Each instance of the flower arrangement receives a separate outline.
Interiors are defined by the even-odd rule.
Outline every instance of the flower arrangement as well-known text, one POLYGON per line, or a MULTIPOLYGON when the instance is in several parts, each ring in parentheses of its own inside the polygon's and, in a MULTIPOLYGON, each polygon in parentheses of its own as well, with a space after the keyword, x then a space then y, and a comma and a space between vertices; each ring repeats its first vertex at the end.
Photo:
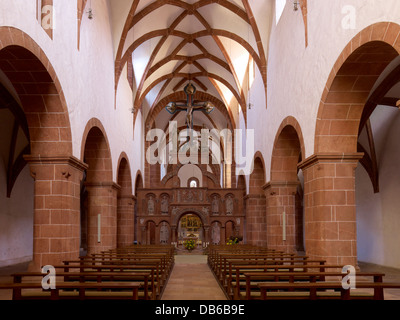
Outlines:
POLYGON ((235 245, 239 243, 237 242, 239 242, 237 238, 233 239, 228 239, 227 241, 227 245, 235 245))
POLYGON ((240 236, 236 237, 232 236, 228 239, 227 238, 227 243, 225 244, 230 245, 234 245, 239 244, 239 242, 243 240, 243 237, 240 236))
POLYGON ((189 239, 185 241, 184 240, 184 244, 183 242, 185 248, 190 251, 194 249, 195 249, 196 245, 196 243, 194 239, 189 239))

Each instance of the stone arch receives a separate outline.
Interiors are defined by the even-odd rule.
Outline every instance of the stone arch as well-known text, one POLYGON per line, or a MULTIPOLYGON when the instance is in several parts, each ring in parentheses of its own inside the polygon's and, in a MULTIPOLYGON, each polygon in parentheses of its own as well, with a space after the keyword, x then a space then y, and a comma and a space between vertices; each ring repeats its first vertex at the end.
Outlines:
POLYGON ((86 127, 82 145, 82 160, 89 165, 87 172, 87 180, 93 182, 107 182, 111 183, 113 178, 111 153, 107 136, 103 127, 97 119, 92 119, 86 127))
POLYGON ((137 195, 137 190, 143 188, 143 178, 142 174, 140 170, 138 170, 136 174, 135 183, 135 195, 137 195))
POLYGON ((132 195, 133 190, 132 189, 132 182, 129 158, 125 152, 122 152, 119 158, 117 168, 117 182, 121 187, 121 194, 123 194, 124 193, 122 189, 126 189, 125 190, 128 195, 132 195))
POLYGON ((179 209, 174 212, 172 218, 170 219, 170 223, 172 234, 172 238, 173 242, 178 241, 179 234, 178 229, 180 220, 185 216, 188 215, 193 215, 197 216, 200 220, 202 224, 202 241, 206 243, 207 241, 208 243, 209 235, 209 231, 208 231, 210 227, 209 222, 209 218, 207 214, 203 212, 198 209, 192 208, 182 208, 184 209, 179 209))
POLYGON ((257 151, 254 156, 253 159, 253 169, 251 175, 250 173, 249 193, 252 194, 254 193, 261 194, 262 188, 263 186, 266 182, 266 178, 265 163, 264 158, 261 152, 257 151))
POLYGON ((246 241, 253 245, 263 246, 266 245, 266 204, 266 200, 263 188, 265 184, 265 163, 261 152, 257 152, 254 157, 253 164, 253 170, 250 176, 249 189, 249 194, 245 196, 246 218, 246 241))
POLYGON ((227 240, 231 238, 232 237, 237 236, 236 231, 236 223, 234 220, 230 219, 226 221, 225 222, 225 240, 227 240))
POLYGON ((356 35, 348 44, 339 56, 328 78, 321 100, 317 117, 317 122, 315 136, 315 153, 357 153, 357 141, 360 128, 360 121, 372 89, 379 77, 385 69, 400 53, 400 27, 397 23, 381 22, 369 26, 356 35))
POLYGON ((117 247, 117 195, 120 190, 120 186, 113 182, 112 159, 108 139, 104 128, 98 119, 93 118, 88 123, 83 134, 82 151, 82 159, 88 166, 86 173, 86 180, 84 184, 88 193, 88 209, 87 213, 88 227, 88 254, 117 247))
POLYGON ((138 203, 137 198, 138 194, 138 190, 143 188, 143 181, 142 174, 140 170, 137 170, 134 185, 134 202, 135 200, 134 207, 134 243, 138 242, 139 227, 138 218, 138 203))
POLYGON ((120 156, 118 163, 117 176, 117 183, 120 188, 118 191, 117 208, 117 247, 122 247, 127 246, 132 244, 134 240, 134 204, 135 200, 132 194, 132 180, 129 159, 124 151, 120 156))
POLYGON ((33 260, 29 269, 37 270, 44 265, 57 265, 63 260, 73 259, 79 256, 79 196, 76 192, 79 188, 82 177, 82 173, 86 166, 73 156, 72 134, 67 104, 61 83, 50 60, 40 46, 26 33, 16 28, 2 26, 0 30, 1 37, 0 48, 0 61, 5 78, 4 89, 1 93, 3 99, 7 94, 13 96, 15 102, 11 113, 15 116, 29 142, 29 146, 18 156, 12 171, 17 177, 28 162, 31 175, 34 179, 33 222, 33 260), (60 210, 68 210, 68 214, 64 215, 60 224, 60 210), (64 248, 63 253, 58 252, 60 247, 64 248), (47 245, 42 245, 45 236, 47 245))
POLYGON ((181 218, 187 214, 193 214, 198 216, 201 220, 203 224, 203 226, 208 226, 209 224, 209 217, 203 212, 198 209, 194 208, 183 208, 185 209, 181 209, 175 213, 171 220, 171 226, 175 226, 176 227, 181 219, 181 218))
POLYGON ((267 235, 267 241, 269 246, 274 249, 287 252, 296 252, 297 247, 303 247, 295 241, 302 242, 302 238, 295 237, 303 233, 303 223, 299 222, 303 220, 303 212, 298 210, 296 201, 301 201, 296 197, 300 183, 298 176, 298 164, 302 160, 304 153, 304 144, 301 129, 296 119, 292 117, 289 117, 284 120, 279 128, 275 140, 271 160, 271 181, 266 186, 265 191, 267 202, 267 213, 266 217, 267 235), (301 214, 301 218, 296 216, 301 214))
POLYGON ((305 206, 305 243, 308 256, 318 259, 323 259, 330 263, 357 266, 357 226, 355 198, 355 170, 359 162, 363 157, 364 153, 357 153, 359 133, 377 105, 376 101, 384 97, 387 92, 378 82, 392 61, 400 55, 400 25, 390 22, 380 22, 369 26, 357 34, 347 45, 341 53, 331 71, 322 95, 317 117, 315 136, 314 155, 303 162, 299 168, 303 169, 305 184, 304 196, 307 200, 305 206))
MULTIPOLYGON (((102 136, 105 144, 104 148, 107 148, 108 152, 108 153, 112 154, 111 153, 110 145, 106 131, 102 123, 99 119, 95 118, 91 118, 88 122, 84 130, 83 137, 82 135, 81 152, 81 160, 84 160, 86 145, 90 131, 94 129, 101 131, 97 134, 102 136)), ((111 169, 111 173, 112 173, 112 169, 110 167, 108 170, 110 170, 111 169)), ((112 165, 112 163, 108 163, 108 165, 112 165)), ((111 160, 111 155, 110 157, 110 162, 111 160)))
POLYGON ((297 181, 297 164, 303 160, 305 153, 305 149, 302 131, 300 126, 296 119, 290 116, 283 121, 279 128, 275 137, 273 151, 272 150, 271 169, 271 181, 297 181))
POLYGON ((20 102, 27 119, 31 142, 31 156, 41 155, 42 158, 67 155, 72 157, 72 137, 68 109, 61 83, 48 57, 35 41, 28 35, 22 31, 13 27, 0 27, 0 33, 2 36, 2 40, 0 44, 0 58, 8 67, 2 69, 11 82, 18 94, 20 102))

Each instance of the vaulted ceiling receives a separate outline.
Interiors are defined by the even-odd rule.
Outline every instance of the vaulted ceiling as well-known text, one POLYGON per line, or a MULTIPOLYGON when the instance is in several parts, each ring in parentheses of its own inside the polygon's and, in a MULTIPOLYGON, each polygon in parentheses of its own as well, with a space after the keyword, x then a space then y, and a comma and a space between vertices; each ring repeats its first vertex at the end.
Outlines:
MULTIPOLYGON (((115 60, 116 80, 116 89, 126 66, 134 94, 135 117, 139 110, 147 109, 148 120, 155 121, 157 127, 162 128, 167 125, 172 116, 164 111, 165 102, 184 100, 183 88, 190 81, 196 86, 198 98, 213 102, 217 107, 212 116, 196 115, 203 125, 225 128, 234 126, 235 114, 242 112, 246 119, 247 94, 251 79, 257 71, 266 89, 266 53, 258 25, 253 14, 254 6, 269 3, 273 1, 225 0, 214 1, 210 0, 116 0, 117 5, 112 1, 110 6, 125 4, 125 19, 117 47, 115 60)), ((122 8, 111 8, 116 12, 124 12, 122 8)), ((178 115, 175 120, 183 122, 183 116, 178 115)), ((267 9, 263 18, 269 19, 267 9)))

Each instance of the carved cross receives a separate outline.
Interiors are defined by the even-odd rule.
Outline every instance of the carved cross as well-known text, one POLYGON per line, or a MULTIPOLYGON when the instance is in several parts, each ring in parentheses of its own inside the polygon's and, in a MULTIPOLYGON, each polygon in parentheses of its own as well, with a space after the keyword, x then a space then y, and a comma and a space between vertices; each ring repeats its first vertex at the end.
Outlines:
POLYGON ((194 95, 196 92, 196 87, 190 83, 183 89, 187 97, 187 101, 186 104, 183 104, 175 102, 171 102, 166 106, 166 110, 171 114, 175 114, 177 112, 186 111, 186 123, 188 129, 193 129, 193 111, 202 111, 207 114, 210 114, 214 110, 214 106, 209 102, 202 102, 194 103, 194 95))

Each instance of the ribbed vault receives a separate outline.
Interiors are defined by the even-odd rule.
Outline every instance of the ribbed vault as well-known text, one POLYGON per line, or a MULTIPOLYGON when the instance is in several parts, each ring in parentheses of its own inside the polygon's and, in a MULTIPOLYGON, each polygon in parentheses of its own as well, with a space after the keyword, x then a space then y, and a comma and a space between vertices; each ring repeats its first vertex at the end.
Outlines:
MULTIPOLYGON (((160 103, 167 97, 182 90, 189 81, 216 101, 222 101, 229 114, 242 112, 245 119, 249 84, 249 74, 258 71, 266 89, 266 54, 257 24, 248 0, 185 0, 160 0, 156 1, 142 0, 133 0, 129 10, 116 51, 115 61, 116 91, 124 69, 128 65, 128 72, 132 78, 133 97, 134 119, 139 110, 148 109, 143 113, 156 117, 161 112, 160 103), (160 110, 155 114, 151 111, 156 108, 160 110)), ((225 113, 220 113, 220 117, 226 117, 225 113)), ((235 127, 231 121, 230 127, 235 127)))

